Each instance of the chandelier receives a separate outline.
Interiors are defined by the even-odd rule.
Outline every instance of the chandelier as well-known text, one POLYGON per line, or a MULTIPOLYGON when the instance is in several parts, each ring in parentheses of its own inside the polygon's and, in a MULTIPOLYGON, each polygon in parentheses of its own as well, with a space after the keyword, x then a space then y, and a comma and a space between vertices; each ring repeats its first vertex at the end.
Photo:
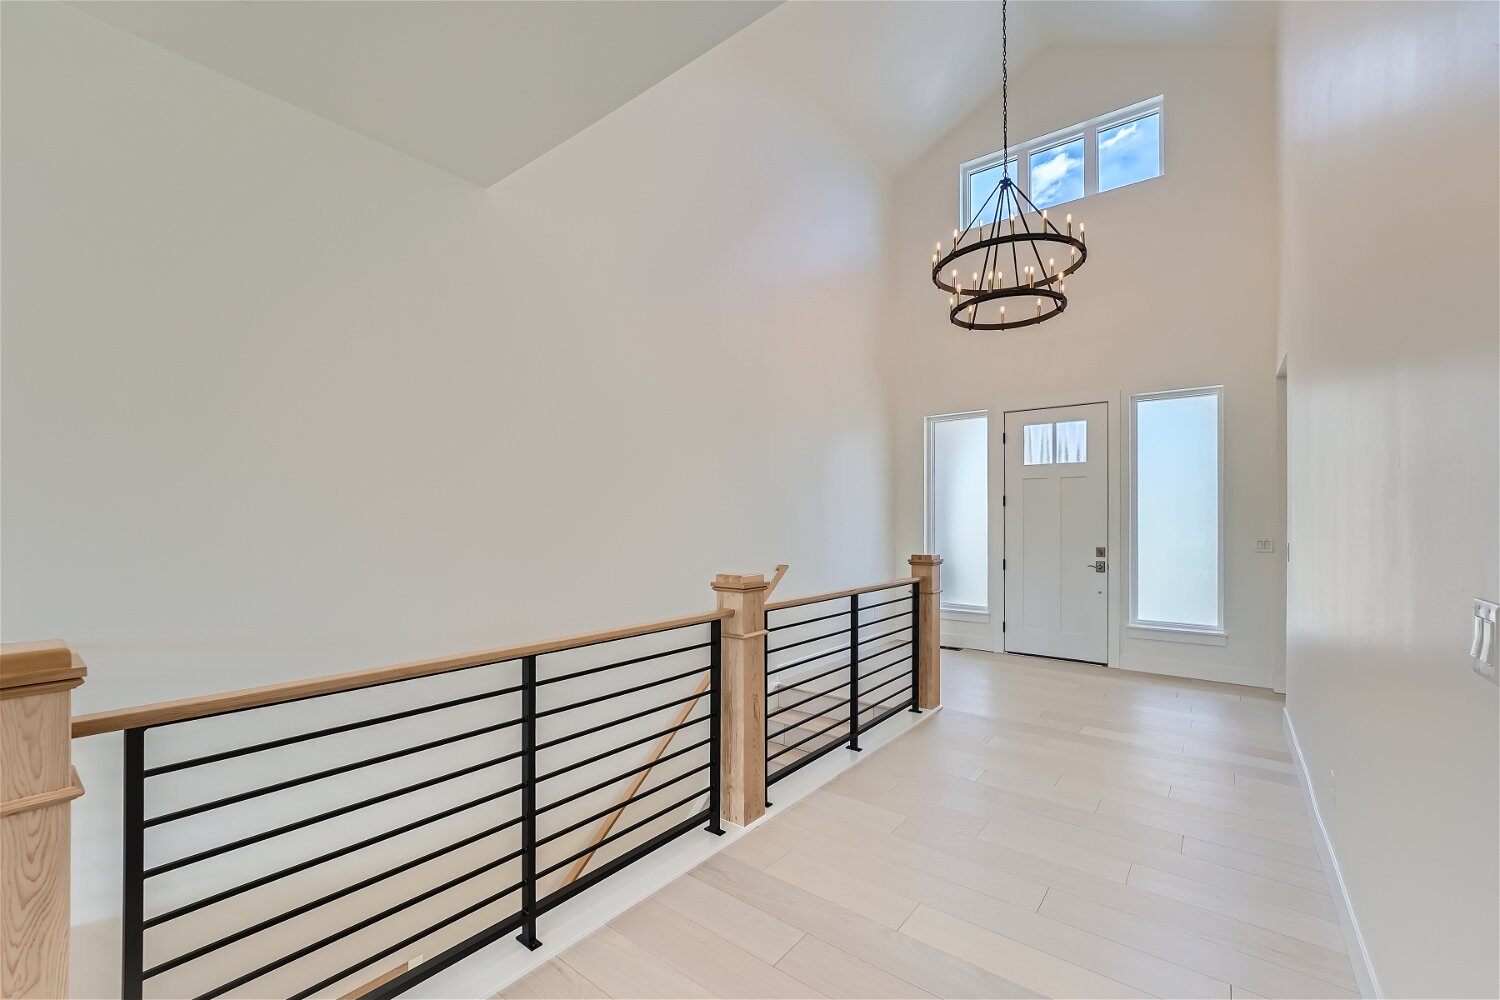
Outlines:
POLYGON ((962 231, 955 228, 947 254, 939 240, 931 257, 933 285, 948 293, 949 321, 967 330, 1005 330, 1042 323, 1062 313, 1067 306, 1065 278, 1080 268, 1088 257, 1083 224, 1079 222, 1075 237, 1072 214, 1065 216, 1065 231, 1048 218, 1010 176, 1008 129, 1008 86, 1006 0, 1002 0, 1002 177, 962 231), (983 222, 991 208, 993 222, 983 222))

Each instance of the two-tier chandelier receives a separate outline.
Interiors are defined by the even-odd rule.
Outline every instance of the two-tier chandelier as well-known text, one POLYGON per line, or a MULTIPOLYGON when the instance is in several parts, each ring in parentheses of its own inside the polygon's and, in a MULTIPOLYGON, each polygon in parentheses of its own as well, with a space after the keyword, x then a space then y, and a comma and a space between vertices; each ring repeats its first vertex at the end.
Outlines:
POLYGON ((969 206, 974 213, 962 231, 955 229, 946 255, 940 240, 931 257, 933 285, 948 293, 949 319, 955 325, 968 330, 1003 330, 1038 324, 1062 313, 1067 305, 1065 278, 1080 268, 1087 258, 1083 223, 1078 224, 1076 237, 1071 213, 1065 217, 1066 232, 1049 219, 1047 211, 1038 208, 1010 175, 1008 128, 1008 86, 1006 0, 1002 0, 1002 178, 980 206, 969 206))

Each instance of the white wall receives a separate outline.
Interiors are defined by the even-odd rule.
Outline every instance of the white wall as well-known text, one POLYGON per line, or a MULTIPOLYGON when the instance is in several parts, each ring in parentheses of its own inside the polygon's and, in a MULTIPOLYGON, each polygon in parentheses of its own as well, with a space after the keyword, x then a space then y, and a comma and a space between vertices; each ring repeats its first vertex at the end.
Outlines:
POLYGON ((1104 400, 1112 407, 1112 605, 1128 608, 1122 463, 1126 422, 1119 413, 1130 393, 1223 383, 1226 451, 1225 497, 1227 646, 1217 647, 1124 637, 1119 613, 1111 641, 1111 662, 1138 669, 1268 686, 1283 642, 1278 601, 1283 582, 1280 555, 1255 555, 1254 539, 1282 535, 1275 471, 1279 462, 1274 381, 1276 247, 1273 54, 1262 49, 1119 46, 1051 48, 1011 75, 1011 137, 1018 143, 1164 93, 1165 176, 1087 198, 1064 209, 1087 223, 1090 261, 1070 282, 1067 315, 1040 326, 1002 333, 969 333, 947 324, 945 298, 927 279, 931 246, 955 227, 957 165, 1000 146, 999 98, 969 118, 896 181, 892 236, 894 304, 889 332, 896 376, 897 550, 919 544, 922 537, 922 418, 928 414, 985 409, 991 411, 992 609, 1001 609, 1001 415, 1008 409, 1104 400))
MULTIPOLYGON (((787 596, 892 577, 905 568, 889 551, 889 446, 876 334, 887 193, 882 175, 832 124, 779 85, 757 49, 770 21, 758 24, 492 189, 482 190, 127 35, 62 4, 5 4, 3 57, 4 639, 66 638, 91 666, 75 710, 91 711, 707 610, 711 575, 792 563, 787 596)), ((118 900, 118 736, 80 741, 76 754, 89 791, 77 811, 75 917, 83 923, 109 916, 118 900)), ((81 947, 80 992, 114 987, 114 959, 81 947)))
POLYGON ((1381 992, 1390 996, 1495 996, 1499 991, 1497 901, 1498 689, 1472 673, 1467 655, 1473 598, 1500 594, 1500 539, 1497 535, 1500 316, 1497 312, 1497 8, 1495 4, 1298 4, 1283 5, 1279 78, 1283 192, 1282 325, 1288 364, 1291 550, 1288 637, 1288 707, 1381 992))

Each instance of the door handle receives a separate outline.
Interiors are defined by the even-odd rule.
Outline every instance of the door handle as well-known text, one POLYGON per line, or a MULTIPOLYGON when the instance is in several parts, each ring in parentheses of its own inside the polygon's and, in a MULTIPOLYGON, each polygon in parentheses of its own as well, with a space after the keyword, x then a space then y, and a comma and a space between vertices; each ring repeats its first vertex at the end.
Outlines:
POLYGON ((1091 568, 1097 573, 1105 573, 1107 570, 1106 562, 1102 559, 1097 561, 1085 564, 1087 568, 1091 568))

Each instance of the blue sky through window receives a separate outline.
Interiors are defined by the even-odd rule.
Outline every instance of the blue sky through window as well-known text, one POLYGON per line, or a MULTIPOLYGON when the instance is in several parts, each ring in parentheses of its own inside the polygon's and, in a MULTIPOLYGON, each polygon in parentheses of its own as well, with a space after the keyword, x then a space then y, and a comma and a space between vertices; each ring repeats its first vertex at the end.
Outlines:
POLYGON ((1030 163, 1031 196, 1038 209, 1084 197, 1083 159, 1084 155, 1083 138, 1072 141, 1032 155, 1030 163))
MULTIPOLYGON (((984 170, 972 173, 969 178, 970 188, 969 213, 971 217, 983 204, 985 207, 984 215, 975 223, 991 224, 995 221, 996 199, 989 198, 1002 177, 1002 167, 999 163, 984 170)), ((1010 174, 1012 178, 1016 179, 1016 160, 1012 157, 1010 174)), ((1006 212, 1001 218, 1008 217, 1010 206, 1007 197, 1006 212)), ((968 225, 969 219, 964 219, 964 223, 968 225)))
POLYGON ((1099 187, 1102 192, 1160 175, 1160 114, 1152 114, 1099 132, 1099 187))

